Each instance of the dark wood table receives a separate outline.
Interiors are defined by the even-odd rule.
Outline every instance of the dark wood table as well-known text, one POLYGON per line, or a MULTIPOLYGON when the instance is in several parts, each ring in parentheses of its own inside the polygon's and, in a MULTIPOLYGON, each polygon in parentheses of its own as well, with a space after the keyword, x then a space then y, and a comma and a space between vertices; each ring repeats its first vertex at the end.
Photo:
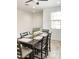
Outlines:
MULTIPOLYGON (((42 51, 42 45, 43 35, 40 39, 29 39, 32 41, 27 42, 26 40, 29 40, 28 38, 22 39, 17 40, 22 44, 26 45, 26 47, 31 48, 33 51, 33 59, 34 59, 35 48, 36 44, 38 44, 40 41, 41 45, 41 49, 42 51)), ((42 52, 41 51, 41 56, 42 56, 42 52)), ((42 58, 41 57, 41 59, 42 59, 42 58)))
POLYGON ((34 39, 30 38, 25 38, 17 40, 19 41, 19 42, 27 47, 32 49, 33 51, 33 59, 34 59, 35 48, 36 44, 41 43, 41 59, 42 59, 42 48, 43 44, 42 46, 43 41, 42 41, 45 35, 46 37, 48 34, 46 35, 47 34, 42 34, 38 36, 33 38, 34 39), (28 42, 28 40, 29 40, 29 41, 28 42))

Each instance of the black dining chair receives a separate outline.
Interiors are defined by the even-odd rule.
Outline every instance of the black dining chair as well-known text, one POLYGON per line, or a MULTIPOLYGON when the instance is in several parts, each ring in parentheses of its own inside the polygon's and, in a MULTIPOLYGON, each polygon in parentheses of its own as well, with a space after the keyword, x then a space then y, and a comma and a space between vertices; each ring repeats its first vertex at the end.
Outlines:
POLYGON ((30 48, 22 47, 20 43, 20 42, 17 41, 17 59, 32 59, 33 58, 32 54, 32 50, 30 48))
POLYGON ((39 43, 35 46, 36 56, 39 56, 36 58, 44 59, 42 58, 47 57, 48 53, 48 36, 44 37, 43 36, 42 43, 39 43), (39 55, 41 52, 41 56, 39 55))
POLYGON ((42 33, 43 32, 49 33, 49 30, 47 29, 42 29, 42 33))
POLYGON ((42 29, 42 31, 48 33, 49 34, 48 37, 48 41, 49 51, 51 51, 51 32, 50 34, 48 29, 42 29))
POLYGON ((49 47, 48 45, 49 48, 49 51, 51 51, 51 33, 49 33, 48 40, 49 47))
POLYGON ((28 35, 28 32, 22 32, 24 33, 20 33, 22 39, 23 38, 27 35, 28 35))

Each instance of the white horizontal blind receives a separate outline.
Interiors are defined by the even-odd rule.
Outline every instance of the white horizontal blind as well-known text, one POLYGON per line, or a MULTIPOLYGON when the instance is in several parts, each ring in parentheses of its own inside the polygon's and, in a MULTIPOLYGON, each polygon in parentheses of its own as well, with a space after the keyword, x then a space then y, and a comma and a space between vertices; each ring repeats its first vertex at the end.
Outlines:
POLYGON ((52 12, 51 15, 51 28, 54 29, 61 29, 61 12, 52 12))
POLYGON ((52 12, 51 15, 51 20, 61 20, 61 12, 52 12))
POLYGON ((51 24, 51 28, 54 29, 61 29, 60 24, 61 26, 61 21, 56 20, 58 21, 53 21, 52 19, 51 24))

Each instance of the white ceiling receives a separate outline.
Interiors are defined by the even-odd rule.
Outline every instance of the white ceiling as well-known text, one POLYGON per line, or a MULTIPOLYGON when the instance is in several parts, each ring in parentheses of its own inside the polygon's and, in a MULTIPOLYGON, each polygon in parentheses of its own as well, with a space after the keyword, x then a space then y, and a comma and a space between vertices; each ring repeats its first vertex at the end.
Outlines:
POLYGON ((25 5, 26 3, 24 2, 28 0, 17 0, 17 8, 27 11, 33 11, 31 12, 41 11, 45 8, 49 8, 59 6, 61 5, 61 0, 53 0, 43 1, 39 1, 39 5, 36 5, 34 1, 35 1, 37 0, 31 1, 33 2, 27 3, 30 5, 25 5), (32 7, 35 6, 35 8, 32 7))

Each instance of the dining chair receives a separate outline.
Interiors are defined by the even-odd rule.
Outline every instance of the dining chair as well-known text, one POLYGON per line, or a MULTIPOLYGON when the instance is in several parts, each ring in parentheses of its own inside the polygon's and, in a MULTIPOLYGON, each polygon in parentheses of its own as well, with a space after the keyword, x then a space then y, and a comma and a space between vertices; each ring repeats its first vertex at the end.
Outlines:
POLYGON ((48 40, 49 47, 49 51, 51 51, 51 33, 49 33, 48 40))
MULTIPOLYGON (((22 32, 24 33, 20 33, 21 38, 25 38, 26 35, 28 35, 28 32, 22 32)), ((24 47, 27 45, 23 44, 24 47)))
POLYGON ((36 55, 40 56, 38 55, 41 53, 42 53, 40 57, 39 58, 41 57, 41 59, 44 59, 42 58, 47 57, 48 53, 48 36, 44 37, 43 38, 42 43, 38 43, 35 47, 36 55), (41 46, 41 44, 42 44, 42 45, 41 46))
POLYGON ((42 29, 42 31, 48 33, 49 34, 48 37, 48 41, 49 51, 51 51, 51 32, 50 34, 48 29, 42 29))
POLYGON ((17 59, 26 59, 24 58, 28 59, 32 59, 33 58, 32 54, 32 50, 30 48, 22 47, 21 43, 17 41, 17 59))
POLYGON ((28 32, 22 32, 24 33, 20 33, 22 39, 23 37, 24 39, 24 36, 28 35, 28 32))
POLYGON ((49 33, 49 30, 47 29, 42 29, 42 33, 43 32, 49 33))

